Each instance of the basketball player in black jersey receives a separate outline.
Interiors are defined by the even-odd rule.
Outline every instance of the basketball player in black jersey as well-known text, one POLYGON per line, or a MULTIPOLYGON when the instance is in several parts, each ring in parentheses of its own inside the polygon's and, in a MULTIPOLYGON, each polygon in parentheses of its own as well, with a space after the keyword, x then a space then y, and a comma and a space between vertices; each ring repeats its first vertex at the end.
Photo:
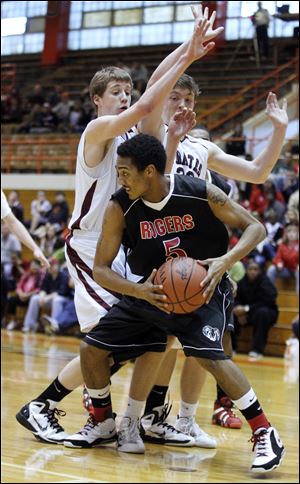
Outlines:
POLYGON ((231 265, 251 251, 265 236, 265 229, 256 219, 217 188, 207 182, 180 175, 164 176, 166 157, 164 148, 156 138, 148 135, 138 135, 119 146, 116 166, 121 189, 113 195, 105 213, 101 237, 98 242, 94 267, 94 278, 104 287, 124 295, 123 299, 89 332, 81 343, 81 361, 83 374, 95 410, 82 431, 66 439, 65 445, 73 447, 91 447, 101 443, 102 427, 113 418, 110 393, 109 355, 136 350, 150 351, 157 357, 146 382, 142 382, 141 389, 131 389, 130 408, 121 421, 118 438, 118 451, 144 453, 144 445, 140 435, 140 419, 146 398, 155 378, 163 352, 167 343, 167 334, 175 334, 181 343, 186 356, 192 356, 212 374, 240 410, 251 427, 256 455, 251 468, 253 472, 267 472, 279 466, 283 457, 284 449, 277 432, 270 424, 262 410, 255 394, 242 372, 223 352, 222 335, 226 327, 228 304, 226 300, 229 288, 226 272, 231 265), (156 270, 167 258, 185 255, 200 260, 209 267, 207 276, 202 283, 207 304, 191 314, 178 315, 169 313, 162 287, 153 284, 156 270), (123 240, 130 249, 128 261, 133 272, 144 277, 140 283, 130 282, 109 268, 123 240), (240 229, 243 234, 234 248, 227 252, 228 234, 224 224, 240 229), (87 429, 91 435, 91 428, 93 432, 93 440, 88 442, 85 436, 87 429))

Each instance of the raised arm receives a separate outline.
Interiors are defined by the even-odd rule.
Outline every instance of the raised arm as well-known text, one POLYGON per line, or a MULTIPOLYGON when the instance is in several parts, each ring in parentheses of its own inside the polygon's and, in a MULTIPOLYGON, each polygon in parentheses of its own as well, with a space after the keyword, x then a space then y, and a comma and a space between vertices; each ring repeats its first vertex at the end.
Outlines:
MULTIPOLYGON (((188 47, 189 40, 187 40, 176 49, 167 56, 159 65, 153 73, 150 78, 147 84, 147 89, 160 79, 160 77, 170 70, 181 55, 185 53, 188 47)), ((220 27, 216 29, 213 29, 213 25, 216 17, 216 11, 213 12, 210 18, 208 18, 209 12, 207 7, 205 7, 204 12, 201 3, 197 9, 193 6, 191 6, 192 13, 194 17, 195 23, 195 29, 198 23, 201 19, 207 19, 209 23, 209 27, 205 34, 204 40, 202 41, 206 42, 211 40, 220 34, 224 29, 224 27, 220 27)))
POLYGON ((152 284, 155 276, 156 268, 152 273, 148 279, 142 284, 131 282, 120 275, 111 269, 111 265, 119 250, 121 245, 123 233, 125 226, 124 215, 118 203, 114 201, 110 201, 105 212, 102 228, 102 233, 99 239, 96 250, 96 255, 94 260, 93 273, 94 280, 101 286, 110 290, 126 295, 146 300, 152 304, 167 312, 168 306, 163 303, 166 297, 163 293, 162 286, 152 284))
POLYGON ((263 183, 267 178, 279 158, 284 141, 288 123, 287 108, 287 103, 284 98, 282 108, 279 106, 276 95, 270 91, 267 99, 266 106, 266 114, 272 123, 273 127, 272 133, 266 147, 254 160, 250 162, 234 156, 227 154, 213 143, 209 144, 208 167, 213 170, 229 178, 255 183, 263 183))
MULTIPOLYGON (((111 116, 101 116, 89 123, 86 132, 86 141, 92 144, 99 144, 104 141, 115 137, 125 132, 135 125, 142 119, 154 113, 159 102, 165 99, 178 79, 185 71, 189 65, 197 59, 200 58, 213 48, 214 43, 212 42, 205 46, 203 44, 203 39, 209 25, 207 19, 200 20, 194 32, 186 52, 180 56, 171 69, 162 76, 153 86, 148 89, 134 105, 119 115, 111 116)), ((158 123, 156 119, 156 127, 158 123)))
POLYGON ((182 111, 176 112, 171 118, 168 126, 168 130, 166 146, 167 161, 166 166, 165 173, 171 173, 176 156, 177 149, 181 138, 185 136, 196 124, 196 114, 192 110, 187 108, 183 108, 182 111))
POLYGON ((221 257, 208 259, 200 262, 209 266, 208 274, 201 284, 205 287, 204 295, 207 296, 206 303, 210 300, 217 284, 221 279, 224 273, 236 262, 240 260, 244 257, 262 241, 266 236, 266 232, 264 226, 242 207, 225 195, 223 191, 211 184, 207 182, 207 197, 209 205, 214 215, 226 225, 242 230, 242 234, 238 242, 234 247, 221 257))
MULTIPOLYGON (((208 10, 206 7, 204 16, 202 13, 202 7, 200 8, 201 12, 196 14, 195 23, 195 27, 190 40, 186 42, 168 56, 159 66, 151 77, 147 85, 147 89, 156 85, 159 81, 161 75, 165 75, 167 72, 172 71, 177 60, 178 56, 186 55, 192 59, 191 63, 207 54, 214 46, 214 42, 210 42, 205 47, 203 43, 219 34, 224 28, 220 28, 212 31, 211 24, 211 18, 213 22, 215 17, 215 11, 210 19, 208 19, 208 10), (206 35, 210 30, 210 36, 206 35)), ((163 142, 164 132, 162 118, 162 113, 164 104, 167 97, 165 93, 160 92, 157 98, 155 110, 148 116, 139 123, 139 130, 144 133, 150 134, 157 137, 163 142)), ((171 91, 172 87, 167 94, 171 91)))
POLYGON ((6 224, 11 232, 18 237, 19 240, 32 251, 35 258, 39 260, 44 267, 48 269, 50 265, 40 248, 37 245, 27 230, 21 222, 15 217, 13 213, 9 213, 7 216, 2 219, 6 224))

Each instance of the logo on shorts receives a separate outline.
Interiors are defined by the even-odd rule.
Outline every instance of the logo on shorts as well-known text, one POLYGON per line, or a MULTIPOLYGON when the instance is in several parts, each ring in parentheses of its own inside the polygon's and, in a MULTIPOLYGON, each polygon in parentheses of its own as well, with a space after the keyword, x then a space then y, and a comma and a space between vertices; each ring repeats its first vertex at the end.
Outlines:
POLYGON ((212 341, 219 341, 220 339, 220 333, 218 328, 214 328, 208 325, 207 325, 203 327, 202 331, 204 335, 205 336, 212 341))

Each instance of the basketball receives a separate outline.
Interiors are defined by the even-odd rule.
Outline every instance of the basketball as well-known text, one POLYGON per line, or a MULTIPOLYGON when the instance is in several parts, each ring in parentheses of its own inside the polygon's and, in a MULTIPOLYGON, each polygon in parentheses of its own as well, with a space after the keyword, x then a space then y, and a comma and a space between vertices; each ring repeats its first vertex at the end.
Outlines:
POLYGON ((158 270, 153 283, 163 285, 163 289, 168 299, 166 302, 169 306, 170 312, 179 314, 190 313, 202 306, 205 302, 203 295, 203 289, 200 285, 201 281, 206 277, 207 270, 194 259, 187 257, 176 257, 165 262, 158 270))

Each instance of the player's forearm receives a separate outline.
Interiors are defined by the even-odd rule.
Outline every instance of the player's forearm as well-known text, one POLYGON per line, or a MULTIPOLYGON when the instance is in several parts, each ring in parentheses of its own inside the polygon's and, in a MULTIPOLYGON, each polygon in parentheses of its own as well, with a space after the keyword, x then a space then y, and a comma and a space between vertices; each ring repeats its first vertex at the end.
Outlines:
POLYGON ((123 295, 129 295, 127 296, 137 297, 136 288, 137 284, 127 280, 105 265, 101 267, 97 266, 99 267, 94 267, 93 272, 93 277, 96 283, 102 287, 111 291, 116 292, 123 295))
POLYGON ((174 137, 168 133, 166 147, 165 147, 167 158, 165 173, 167 174, 171 173, 176 157, 177 150, 180 139, 174 137))
POLYGON ((26 229, 20 221, 13 216, 8 216, 5 221, 7 224, 11 232, 13 232, 23 244, 27 246, 30 250, 34 251, 34 250, 38 249, 38 247, 26 229))
POLYGON ((164 101, 169 94, 172 88, 179 78, 185 71, 193 61, 188 55, 183 54, 179 58, 167 72, 154 84, 146 91, 140 99, 139 102, 142 101, 148 105, 148 115, 152 112, 157 109, 157 104, 163 104, 164 101))
POLYGON ((285 138, 286 130, 287 126, 282 126, 274 128, 271 136, 265 149, 253 160, 252 165, 254 169, 253 174, 254 178, 248 181, 255 183, 264 183, 278 160, 281 153, 282 148, 285 138))
POLYGON ((179 58, 186 50, 188 44, 188 40, 182 44, 176 49, 167 56, 159 65, 155 70, 151 76, 147 84, 147 89, 148 89, 155 83, 167 72, 172 68, 174 64, 179 58))
POLYGON ((252 223, 247 226, 236 245, 224 256, 228 263, 229 269, 233 264, 242 259, 252 251, 261 241, 265 239, 266 235, 266 231, 263 225, 259 222, 255 223, 252 223))

